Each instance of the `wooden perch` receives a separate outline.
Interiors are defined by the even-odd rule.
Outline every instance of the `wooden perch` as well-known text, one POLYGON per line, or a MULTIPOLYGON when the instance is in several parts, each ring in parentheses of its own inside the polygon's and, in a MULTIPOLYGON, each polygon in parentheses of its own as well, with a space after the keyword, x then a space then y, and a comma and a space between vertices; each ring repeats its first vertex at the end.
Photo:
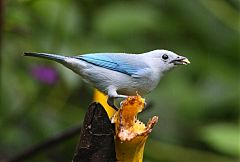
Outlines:
POLYGON ((143 110, 145 100, 138 96, 132 96, 124 100, 120 108, 115 114, 112 118, 112 123, 116 124, 115 125, 115 131, 108 116, 106 111, 100 104, 96 103, 91 104, 86 114, 80 136, 80 140, 78 145, 72 162, 110 162, 114 161, 123 162, 142 162, 143 158, 143 154, 145 143, 149 134, 152 130, 153 126, 157 123, 158 117, 154 117, 150 120, 146 126, 141 121, 137 120, 137 114, 143 110))
POLYGON ((94 103, 89 106, 89 107, 84 120, 80 135, 80 140, 73 158, 72 162, 116 162, 115 158, 114 133, 114 129, 104 108, 98 103, 94 103))
MULTIPOLYGON (((92 135, 92 138, 88 135, 86 131, 82 130, 84 135, 85 133, 87 137, 81 136, 81 140, 79 141, 85 140, 85 144, 90 142, 92 149, 95 144, 97 149, 98 144, 100 143, 96 142, 98 137, 95 137, 101 133, 102 133, 101 138, 105 135, 105 138, 111 138, 111 140, 103 144, 103 146, 97 150, 95 149, 95 151, 99 151, 98 154, 99 155, 100 151, 103 157, 108 156, 109 152, 111 152, 111 157, 109 154, 109 161, 110 161, 116 157, 114 149, 115 149, 113 140, 114 136, 114 134, 110 135, 107 135, 106 132, 114 132, 114 129, 113 129, 109 119, 110 118, 106 116, 106 113, 104 109, 100 104, 95 103, 91 104, 86 115, 86 124, 85 129, 89 125, 87 124, 92 123, 93 127, 92 128, 88 133, 90 134, 95 132, 95 135, 92 135), (96 141, 92 139, 96 138, 96 141), (100 131, 101 129, 104 131, 100 131)), ((8 159, 4 160, 0 160, 2 162, 2 161, 7 162, 18 162, 27 160, 34 156, 43 152, 47 150, 52 149, 67 140, 77 135, 80 131, 82 126, 78 125, 66 130, 51 137, 50 137, 44 141, 43 141, 38 144, 34 145, 29 148, 24 149, 20 152, 14 156, 8 159)), ((75 162, 78 160, 84 161, 84 156, 82 160, 81 158, 82 154, 80 151, 85 150, 79 146, 81 145, 79 145, 74 156, 74 158, 75 162)), ((93 156, 98 155, 93 152, 90 155, 93 156)), ((102 158, 102 161, 105 161, 106 158, 102 158)), ((86 146, 85 151, 89 150, 86 146)), ((152 105, 148 104, 148 107, 152 105)), ((87 157, 90 158, 89 155, 87 157)), ((145 106, 144 111, 146 108, 145 106)), ((110 111, 109 109, 108 114, 110 111)))

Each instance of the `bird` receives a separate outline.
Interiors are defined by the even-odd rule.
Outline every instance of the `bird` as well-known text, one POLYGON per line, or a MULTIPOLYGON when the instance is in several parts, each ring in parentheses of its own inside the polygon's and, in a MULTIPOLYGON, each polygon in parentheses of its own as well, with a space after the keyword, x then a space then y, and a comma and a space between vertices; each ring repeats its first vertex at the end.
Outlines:
POLYGON ((85 80, 93 85, 97 89, 104 94, 107 95, 107 101, 108 105, 118 111, 118 107, 114 103, 115 99, 119 98, 124 99, 129 96, 133 96, 137 94, 143 96, 149 93, 156 88, 160 80, 165 73, 170 70, 179 65, 185 65, 190 64, 190 61, 185 57, 177 54, 171 51, 163 49, 158 49, 152 51, 139 54, 125 53, 93 53, 85 54, 74 56, 64 56, 56 54, 43 53, 31 52, 24 52, 25 56, 39 57, 54 61, 59 63, 70 69, 74 72, 81 76, 83 80, 85 80))

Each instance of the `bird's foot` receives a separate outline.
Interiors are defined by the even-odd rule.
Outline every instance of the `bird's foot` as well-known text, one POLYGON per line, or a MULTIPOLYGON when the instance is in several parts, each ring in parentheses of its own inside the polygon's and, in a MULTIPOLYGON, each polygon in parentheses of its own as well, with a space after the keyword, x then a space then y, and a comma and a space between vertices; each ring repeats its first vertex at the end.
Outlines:
MULTIPOLYGON (((119 96, 112 97, 108 97, 108 98, 107 102, 109 106, 111 106, 114 110, 118 111, 119 108, 116 106, 115 107, 114 100, 114 99, 121 98, 125 99, 129 96, 121 95, 117 95, 119 96)), ((120 108, 121 106, 123 101, 120 102, 120 108)))
POLYGON ((118 111, 119 108, 116 106, 115 107, 114 101, 114 97, 108 97, 107 101, 108 105, 112 107, 114 110, 118 111))
POLYGON ((120 107, 122 107, 124 100, 120 102, 120 107))
POLYGON ((118 111, 119 107, 118 109, 114 104, 114 98, 112 97, 108 97, 107 101, 108 105, 112 107, 114 110, 118 111))

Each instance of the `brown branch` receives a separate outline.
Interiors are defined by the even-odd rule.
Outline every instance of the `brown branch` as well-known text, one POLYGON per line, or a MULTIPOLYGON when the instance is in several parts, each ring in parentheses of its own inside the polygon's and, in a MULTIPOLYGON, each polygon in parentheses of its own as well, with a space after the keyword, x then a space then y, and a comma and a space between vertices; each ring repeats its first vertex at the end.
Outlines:
MULTIPOLYGON (((55 147, 59 144, 77 135, 81 132, 80 138, 80 140, 73 158, 73 162, 82 162, 94 159, 95 158, 102 158, 102 162, 103 161, 115 161, 115 155, 113 139, 113 129, 109 119, 106 112, 102 106, 98 103, 94 103, 89 106, 88 111, 85 116, 84 125, 84 129, 81 131, 81 126, 81 125, 73 127, 42 142, 25 150, 13 157, 8 160, 5 160, 5 162, 20 162, 28 159, 38 154, 39 153, 51 148, 55 147)), ((152 104, 148 104, 146 110, 152 107, 152 104)), ((101 159, 97 160, 101 161, 101 159)))
POLYGON ((43 142, 29 148, 20 153, 12 158, 6 161, 9 162, 18 162, 29 159, 30 158, 34 156, 42 151, 49 149, 56 146, 57 145, 73 137, 78 134, 79 134, 80 130, 81 130, 81 126, 79 125, 80 126, 76 126, 65 131, 50 138, 43 142))
POLYGON ((114 129, 105 110, 100 103, 94 103, 89 106, 89 107, 84 120, 83 125, 80 136, 80 140, 73 158, 72 162, 96 162, 94 161, 101 162, 114 162, 116 161, 114 137, 114 129))

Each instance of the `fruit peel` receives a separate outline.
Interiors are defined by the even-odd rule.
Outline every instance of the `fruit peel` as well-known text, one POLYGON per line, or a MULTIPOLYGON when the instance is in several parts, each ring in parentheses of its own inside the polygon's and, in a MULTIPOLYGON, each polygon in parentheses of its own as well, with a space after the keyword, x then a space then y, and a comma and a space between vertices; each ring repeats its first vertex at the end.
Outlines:
POLYGON ((117 160, 123 162, 128 161, 137 162, 141 162, 143 158, 143 154, 145 143, 148 137, 154 126, 158 121, 158 117, 156 116, 152 117, 146 125, 144 123, 137 119, 137 114, 143 110, 144 109, 145 101, 142 97, 138 95, 136 96, 130 96, 122 102, 120 109, 116 112, 112 118, 112 123, 115 123, 115 144, 116 154, 117 160))

